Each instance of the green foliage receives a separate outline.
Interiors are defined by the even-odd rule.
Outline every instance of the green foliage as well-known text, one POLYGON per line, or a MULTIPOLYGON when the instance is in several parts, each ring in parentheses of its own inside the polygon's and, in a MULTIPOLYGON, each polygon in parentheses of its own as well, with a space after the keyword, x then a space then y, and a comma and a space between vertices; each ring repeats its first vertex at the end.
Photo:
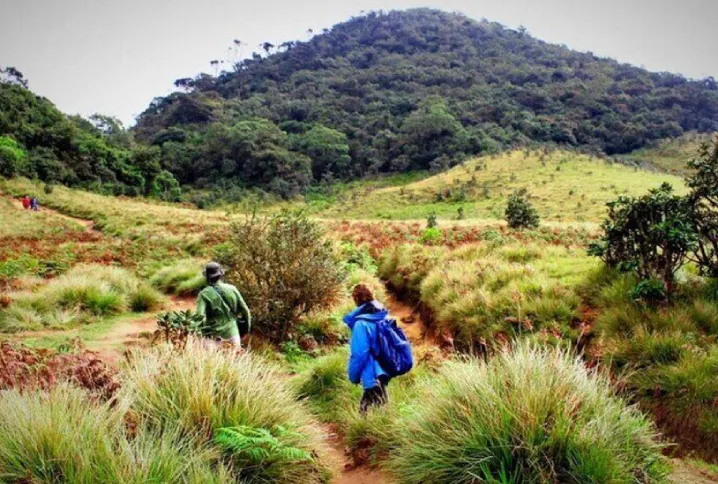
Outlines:
POLYGON ((110 118, 99 116, 97 120, 104 119, 102 131, 89 121, 78 117, 66 117, 49 101, 32 93, 23 84, 0 82, 0 176, 21 176, 70 185, 81 186, 99 191, 127 195, 154 194, 171 199, 178 195, 178 186, 172 174, 162 171, 159 162, 159 150, 150 148, 135 148, 131 135, 116 122, 109 123, 110 118))
POLYGON ((158 330, 158 335, 162 336, 166 342, 171 342, 178 347, 185 348, 189 336, 193 335, 197 335, 201 333, 202 326, 205 321, 203 315, 194 312, 190 310, 180 311, 168 312, 158 315, 156 319, 158 330))
POLYGON ((529 228, 535 228, 539 226, 539 216, 537 210, 533 207, 525 190, 520 190, 509 196, 507 207, 505 213, 505 217, 509 227, 518 229, 529 228))
POLYGON ((204 140, 191 155, 194 159, 186 161, 186 166, 176 166, 177 160, 168 160, 172 169, 178 176, 180 180, 189 181, 203 180, 217 182, 224 179, 265 189, 284 197, 291 197, 302 192, 311 179, 311 160, 304 155, 289 150, 290 143, 288 135, 269 120, 258 118, 252 118, 237 123, 231 126, 215 123, 209 126, 204 140))
MULTIPOLYGON (((221 428, 214 434, 213 443, 217 445, 229 456, 234 467, 240 470, 240 477, 242 474, 241 469, 250 469, 249 475, 257 472, 256 468, 267 468, 273 466, 290 466, 300 463, 313 461, 313 457, 308 451, 284 444, 280 439, 290 433, 286 428, 280 426, 276 427, 271 431, 264 428, 256 428, 248 426, 236 426, 238 427, 221 428)), ((294 439, 303 437, 296 433, 292 434, 294 439)))
POLYGON ((666 295, 670 295, 674 288, 675 272, 686 262, 686 256, 696 245, 696 233, 691 221, 691 211, 686 199, 673 194, 672 187, 664 183, 660 188, 649 191, 646 195, 639 197, 621 197, 608 204, 609 211, 608 218, 602 225, 603 233, 601 240, 591 245, 589 249, 590 254, 601 258, 609 266, 628 271, 634 271, 641 280, 658 279, 662 281, 666 295))
POLYGON ((443 233, 438 227, 434 226, 435 227, 430 227, 425 230, 421 237, 421 242, 428 245, 432 245, 437 243, 441 241, 443 237, 443 233))
POLYGON ((695 171, 688 180, 688 184, 692 189, 689 198, 692 208, 696 228, 699 235, 698 242, 694 255, 701 272, 711 277, 718 278, 718 135, 711 144, 704 144, 699 151, 699 156, 689 163, 689 167, 695 171))
POLYGON ((636 301, 640 300, 652 303, 663 301, 666 299, 665 287, 662 281, 658 279, 648 279, 639 282, 631 291, 630 294, 631 299, 636 301))
POLYGON ((540 483, 555 482, 663 482, 665 471, 657 436, 649 419, 614 395, 608 376, 586 369, 584 362, 567 351, 542 348, 523 344, 502 352, 487 363, 480 361, 447 364, 441 369, 439 378, 427 382, 412 411, 393 429, 399 443, 387 466, 400 483, 444 482, 470 483, 479 481, 540 483))
POLYGON ((219 249, 216 259, 227 268, 227 278, 239 288, 252 312, 254 327, 261 335, 275 342, 282 342, 297 325, 303 315, 328 307, 337 300, 344 275, 332 249, 331 243, 323 239, 323 231, 317 223, 309 219, 305 213, 285 211, 272 216, 260 217, 255 214, 232 224, 230 240, 219 249))
MULTIPOLYGON (((238 63, 234 70, 214 78, 206 75, 178 81, 184 90, 154 101, 140 117, 135 131, 140 139, 161 145, 174 174, 187 183, 205 183, 190 167, 205 157, 203 143, 211 122, 232 126, 239 119, 261 118, 277 122, 313 161, 315 182, 328 173, 343 178, 377 172, 402 171, 418 168, 440 170, 454 165, 466 155, 488 153, 531 142, 578 146, 611 154, 630 152, 655 140, 678 136, 689 130, 708 132, 718 130, 718 93, 714 79, 690 81, 679 75, 657 73, 539 41, 530 35, 486 21, 477 22, 463 16, 424 8, 405 11, 373 12, 356 17, 306 41, 286 43, 288 47, 266 56, 257 55, 238 63), (351 158, 348 171, 336 171, 345 164, 347 153, 351 158), (319 148, 312 155, 306 150, 310 144, 319 148), (336 159, 324 156, 332 151, 336 159)), ((219 156, 212 163, 221 164, 219 156)))
POLYGON ((436 213, 433 212, 428 215, 427 220, 427 229, 433 229, 438 227, 438 221, 436 213))
POLYGON ((338 255, 348 273, 358 269, 371 273, 376 273, 377 269, 377 262, 371 255, 367 245, 362 245, 358 246, 349 242, 341 242, 338 247, 338 255))
POLYGON ((61 385, 47 391, 27 391, 5 390, 0 395, 0 472, 3 482, 65 482, 70 483, 115 482, 133 483, 148 482, 170 482, 185 483, 212 482, 228 484, 232 481, 228 472, 217 460, 211 449, 205 445, 196 445, 187 434, 182 435, 173 425, 159 431, 140 426, 128 433, 124 417, 125 406, 94 402, 84 390, 61 385))
POLYGON ((314 179, 318 181, 327 176, 347 178, 351 171, 351 158, 349 154, 349 147, 347 137, 344 133, 321 125, 315 125, 305 133, 293 136, 293 148, 311 159, 314 179))
POLYGON ((0 176, 11 177, 23 173, 25 167, 24 162, 26 158, 26 154, 14 139, 4 136, 0 136, 0 176))
POLYGON ((202 262, 195 259, 182 259, 171 264, 161 267, 151 275, 149 281, 152 286, 165 293, 169 293, 181 296, 196 296, 206 285, 206 281, 202 273, 202 262))

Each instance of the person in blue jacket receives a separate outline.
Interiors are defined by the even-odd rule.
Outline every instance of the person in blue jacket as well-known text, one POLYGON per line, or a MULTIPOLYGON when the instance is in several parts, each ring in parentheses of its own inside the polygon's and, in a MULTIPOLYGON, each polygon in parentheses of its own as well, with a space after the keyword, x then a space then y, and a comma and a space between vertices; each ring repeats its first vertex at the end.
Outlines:
POLYGON ((343 318, 344 321, 351 330, 350 355, 348 367, 348 375, 351 382, 355 384, 361 383, 364 389, 360 404, 360 412, 365 414, 370 406, 381 406, 389 400, 386 388, 390 378, 372 355, 372 349, 376 348, 377 323, 388 317, 388 312, 381 303, 377 301, 369 288, 363 284, 359 284, 353 289, 352 297, 357 307, 343 318))

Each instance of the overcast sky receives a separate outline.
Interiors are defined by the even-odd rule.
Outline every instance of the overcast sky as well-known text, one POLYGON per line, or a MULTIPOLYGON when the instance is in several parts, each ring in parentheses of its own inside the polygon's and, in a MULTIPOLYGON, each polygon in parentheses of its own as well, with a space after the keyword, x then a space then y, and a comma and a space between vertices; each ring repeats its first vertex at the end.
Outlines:
POLYGON ((113 115, 128 123, 147 106, 153 97, 170 93, 174 79, 211 71, 209 60, 224 58, 233 39, 239 39, 249 44, 245 57, 261 42, 270 41, 277 44, 287 40, 306 40, 308 27, 318 32, 363 11, 401 9, 426 6, 461 12, 475 19, 487 18, 514 28, 523 25, 537 38, 643 66, 651 70, 677 72, 693 78, 718 77, 718 30, 714 27, 718 14, 718 0, 437 0, 424 2, 407 0, 327 0, 323 1, 219 0, 0 0, 0 66, 14 66, 24 73, 33 91, 49 98, 64 112, 87 116, 96 112, 113 115))

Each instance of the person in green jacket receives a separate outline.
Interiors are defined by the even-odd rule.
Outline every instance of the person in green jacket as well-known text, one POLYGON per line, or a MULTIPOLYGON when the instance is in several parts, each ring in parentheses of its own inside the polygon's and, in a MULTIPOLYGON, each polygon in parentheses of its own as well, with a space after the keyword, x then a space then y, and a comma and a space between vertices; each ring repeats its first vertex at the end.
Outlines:
POLYGON ((251 314, 241 294, 235 286, 220 281, 225 273, 221 265, 215 262, 210 262, 205 266, 204 273, 208 285, 198 294, 196 312, 203 315, 205 321, 200 332, 208 343, 213 343, 218 346, 228 342, 237 347, 241 346, 237 317, 241 317, 246 324, 247 330, 251 325, 251 314))

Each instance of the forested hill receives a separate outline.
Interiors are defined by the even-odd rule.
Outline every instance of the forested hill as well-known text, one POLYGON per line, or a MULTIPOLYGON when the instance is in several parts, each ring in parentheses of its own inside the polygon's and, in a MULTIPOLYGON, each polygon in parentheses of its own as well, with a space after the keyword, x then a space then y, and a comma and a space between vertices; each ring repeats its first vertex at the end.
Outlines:
POLYGON ((670 73, 657 73, 537 40, 522 30, 514 31, 497 24, 433 10, 419 9, 361 16, 327 30, 306 42, 287 42, 278 47, 265 43, 266 56, 255 55, 216 78, 206 75, 176 81, 181 91, 156 99, 137 121, 136 136, 145 142, 162 146, 166 165, 183 182, 206 184, 221 179, 262 186, 288 194, 312 179, 360 176, 368 172, 446 167, 464 156, 531 142, 552 142, 615 154, 633 151, 656 139, 675 137, 692 130, 706 132, 718 130, 718 86, 713 79, 694 81, 670 73))
POLYGON ((138 195, 144 194, 176 199, 179 191, 178 183, 168 171, 161 169, 159 148, 136 145, 130 132, 126 131, 116 119, 95 114, 89 121, 78 116, 67 116, 58 110, 52 102, 31 92, 21 73, 13 68, 0 69, 0 176, 6 177, 21 176, 40 179, 46 182, 77 186, 113 194, 138 195))

